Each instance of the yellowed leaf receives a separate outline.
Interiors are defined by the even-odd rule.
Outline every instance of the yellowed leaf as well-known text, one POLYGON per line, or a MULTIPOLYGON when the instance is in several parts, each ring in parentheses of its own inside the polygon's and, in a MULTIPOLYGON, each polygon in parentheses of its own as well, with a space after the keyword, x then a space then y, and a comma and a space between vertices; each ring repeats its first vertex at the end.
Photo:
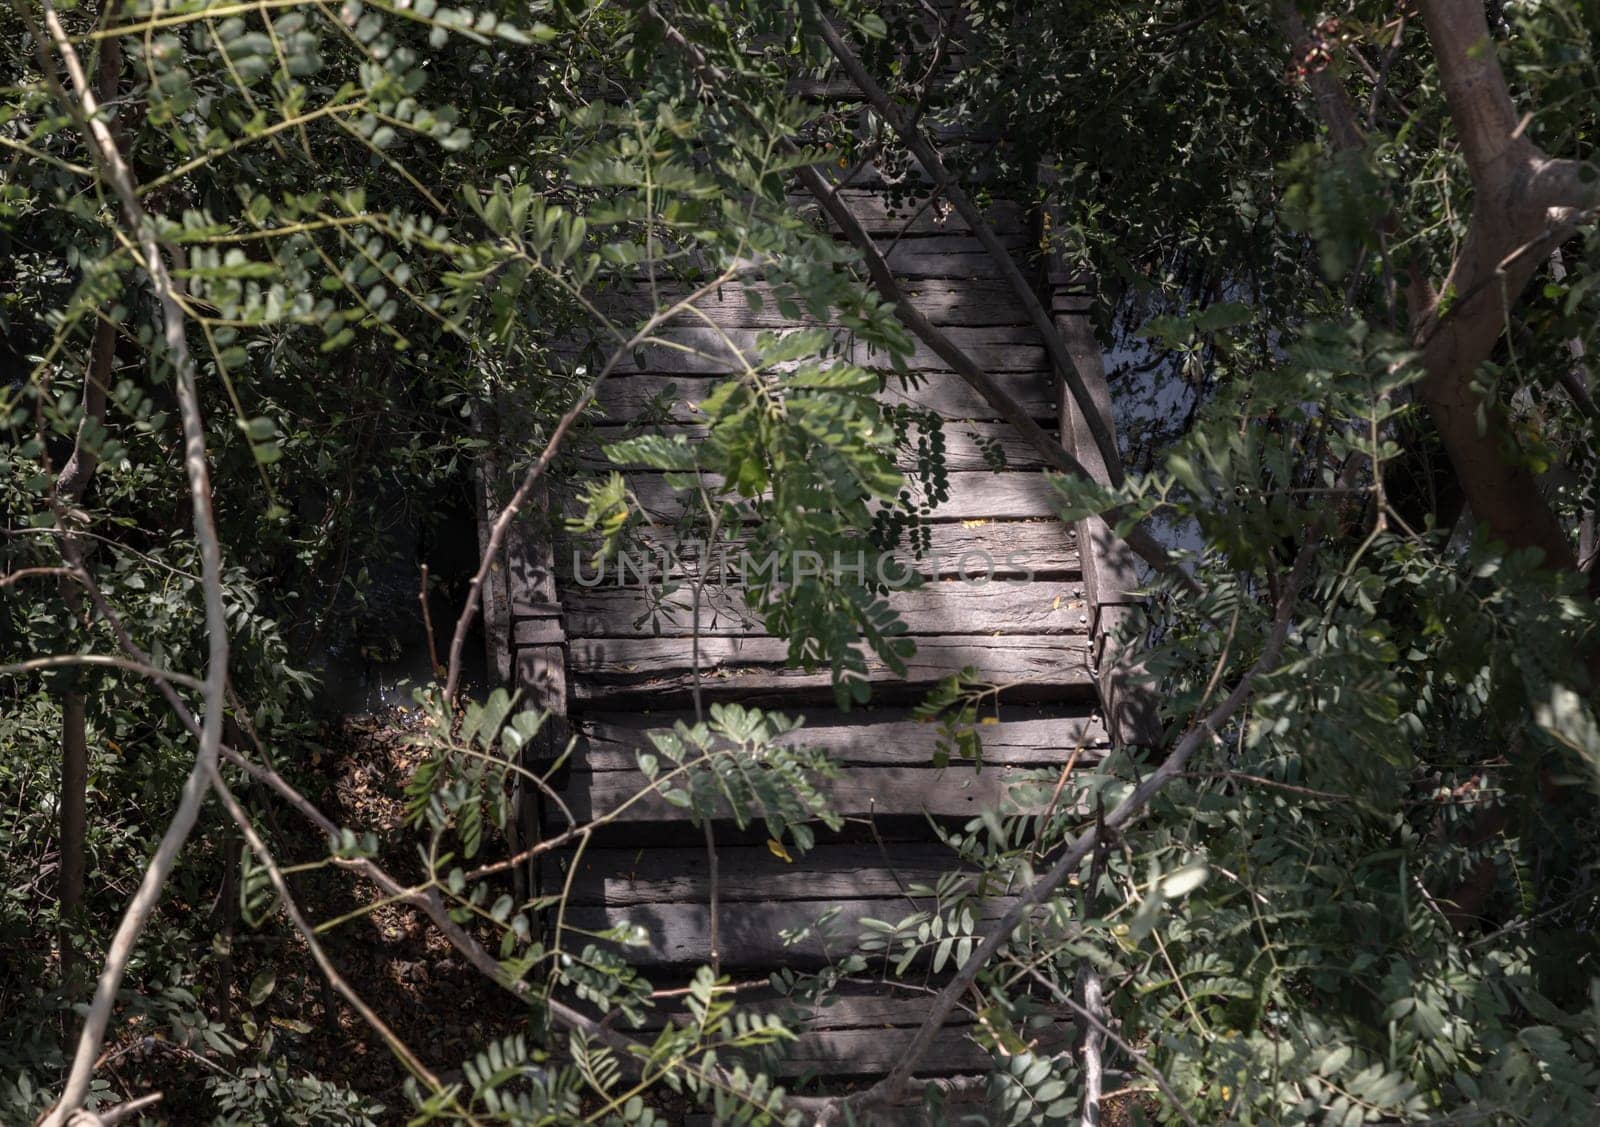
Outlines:
POLYGON ((769 851, 778 858, 787 863, 793 863, 793 859, 781 842, 772 838, 768 838, 766 843, 769 851))

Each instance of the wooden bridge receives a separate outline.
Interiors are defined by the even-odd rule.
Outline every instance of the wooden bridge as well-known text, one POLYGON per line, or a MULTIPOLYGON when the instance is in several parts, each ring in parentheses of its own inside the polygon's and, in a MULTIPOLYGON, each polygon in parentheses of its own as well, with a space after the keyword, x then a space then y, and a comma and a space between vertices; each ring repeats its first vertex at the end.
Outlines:
MULTIPOLYGON (((926 585, 892 596, 917 648, 903 677, 874 663, 871 706, 842 713, 833 707, 829 674, 789 667, 785 640, 768 637, 736 595, 709 594, 698 631, 703 700, 756 704, 806 716, 803 742, 828 750, 842 768, 827 790, 847 824, 792 860, 767 844, 765 831, 715 822, 717 926, 705 838, 679 808, 655 796, 630 806, 580 857, 549 858, 530 879, 548 891, 571 881, 565 925, 589 931, 629 923, 644 927, 649 942, 628 955, 659 981, 711 961, 714 933, 723 970, 748 980, 783 966, 819 966, 841 946, 811 926, 831 912, 833 934, 853 941, 863 919, 896 920, 924 906, 908 890, 958 866, 931 827, 963 824, 984 808, 1007 809, 1009 787, 1032 772, 1056 780, 1069 762, 1092 764, 1109 744, 1108 715, 1124 739, 1138 739, 1147 721, 1120 692, 1107 644, 1131 586, 1125 552, 1098 521, 1059 523, 1038 456, 962 378, 921 346, 911 362, 924 381, 913 394, 891 379, 887 399, 913 399, 944 417, 950 498, 933 513, 932 542, 941 563, 925 567, 926 585), (928 689, 969 666, 1003 689, 995 722, 982 725, 984 770, 964 761, 936 763, 934 729, 913 719, 912 706, 928 689), (997 567, 988 583, 964 579, 962 557, 972 552, 997 567), (987 443, 1005 450, 1005 469, 996 472, 983 457, 987 443)), ((561 798, 575 820, 604 816, 650 784, 635 758, 648 730, 693 717, 692 616, 652 618, 642 583, 579 585, 537 516, 520 524, 485 603, 499 673, 533 701, 565 716, 578 744, 559 782, 561 798)), ((996 263, 959 219, 911 205, 898 212, 871 186, 840 192, 864 227, 892 249, 887 256, 913 302, 1086 465, 1100 465, 1083 421, 1052 375, 1041 338, 996 263)), ((924 1008, 916 994, 862 989, 808 1015, 807 1033, 785 1066, 792 1075, 872 1076, 892 1064, 924 1008)), ((711 337, 693 355, 656 348, 603 385, 604 431, 623 426, 659 395, 671 394, 673 426, 694 426, 698 404, 733 368, 716 360, 721 342, 711 337)), ((991 212, 993 226, 1022 266, 1038 277, 1040 297, 1109 421, 1109 398, 1081 287, 1026 254, 1039 245, 1037 221, 1004 204, 991 212)), ((769 301, 757 312, 734 285, 701 305, 736 344, 786 324, 769 301)), ((924 1062, 933 1075, 984 1070, 993 1063, 955 1024, 924 1062)), ((682 504, 659 472, 633 471, 629 485, 645 506, 670 525, 682 504)), ((565 823, 554 803, 531 801, 523 835, 557 832, 565 823)), ((841 348, 863 366, 873 359, 845 334, 841 348)))

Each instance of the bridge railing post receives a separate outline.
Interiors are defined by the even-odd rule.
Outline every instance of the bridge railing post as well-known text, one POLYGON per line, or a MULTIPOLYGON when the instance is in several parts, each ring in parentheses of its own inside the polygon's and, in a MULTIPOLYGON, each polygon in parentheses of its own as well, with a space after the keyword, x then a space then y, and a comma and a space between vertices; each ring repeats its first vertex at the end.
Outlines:
MULTIPOLYGON (((548 490, 539 482, 526 508, 513 522, 499 558, 494 561, 482 594, 489 676, 494 684, 509 684, 521 694, 520 705, 540 708, 549 715, 536 740, 523 748, 518 766, 533 773, 545 769, 564 749, 568 736, 567 645, 557 587, 554 530, 548 490)), ((498 439, 508 408, 502 403, 492 417, 481 419, 476 429, 486 443, 479 465, 479 513, 480 549, 487 546, 488 528, 499 515, 503 499, 511 486, 513 469, 505 464, 498 439)), ((541 840, 544 819, 542 793, 518 773, 512 782, 512 816, 507 826, 508 844, 513 856, 541 840)), ((540 866, 537 858, 513 870, 514 893, 520 901, 540 893, 540 866)))

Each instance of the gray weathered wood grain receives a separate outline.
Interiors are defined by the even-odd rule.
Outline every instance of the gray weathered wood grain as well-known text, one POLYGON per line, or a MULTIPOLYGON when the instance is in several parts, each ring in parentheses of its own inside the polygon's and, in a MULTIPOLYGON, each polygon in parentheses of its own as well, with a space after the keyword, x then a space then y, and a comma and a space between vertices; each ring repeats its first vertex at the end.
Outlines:
MULTIPOLYGON (((1007 284, 997 279, 906 279, 903 289, 912 305, 940 327, 983 326, 1021 326, 1029 323, 1007 284)), ((724 285, 697 300, 695 308, 718 325, 740 328, 782 330, 804 326, 837 324, 832 309, 814 310, 798 304, 791 310, 799 315, 790 318, 773 287, 759 280, 724 285)), ((641 322, 653 307, 648 293, 642 292, 611 300, 606 311, 617 316, 618 323, 630 325, 641 322)), ((686 312, 672 323, 703 328, 704 322, 698 314, 686 312)), ((661 293, 662 302, 678 300, 689 292, 682 290, 661 293)))
MULTIPOLYGON (((842 955, 863 931, 861 921, 865 917, 896 923, 914 911, 902 898, 889 899, 769 901, 730 904, 718 914, 723 966, 760 967, 815 965, 842 955), (797 942, 785 945, 783 932, 793 932, 797 942), (831 918, 819 927, 819 921, 831 913, 831 918)), ((593 932, 629 924, 645 929, 646 944, 624 949, 635 966, 687 966, 710 961, 710 912, 704 903, 660 903, 624 906, 574 906, 566 914, 567 926, 593 932)), ((1006 901, 992 898, 973 911, 978 923, 994 923, 1006 909, 1006 901)))
MULTIPOLYGON (((713 328, 700 323, 679 323, 657 331, 655 340, 625 357, 616 369, 617 374, 716 375, 766 369, 766 350, 759 339, 765 330, 730 326, 713 328)), ((1045 351, 1036 332, 1028 326, 950 327, 945 334, 987 372, 1046 371, 1045 351)), ((823 360, 849 360, 864 367, 896 368, 893 356, 852 339, 847 331, 833 328, 818 354, 823 360)), ((904 366, 915 370, 949 371, 949 364, 920 343, 910 356, 902 358, 904 366)), ((769 330, 780 338, 791 334, 783 330, 769 330)))
MULTIPOLYGON (((720 846, 718 852, 718 893, 721 903, 800 899, 818 900, 901 896, 909 884, 932 885, 945 873, 967 870, 953 851, 937 843, 896 843, 887 852, 874 844, 819 845, 808 854, 794 853, 792 862, 784 862, 764 846, 720 846)), ((691 848, 618 849, 590 848, 578 861, 579 869, 572 877, 569 904, 622 906, 666 902, 706 902, 709 891, 707 855, 704 846, 691 848)), ((554 890, 563 888, 571 858, 546 860, 544 887, 554 890)))
MULTIPOLYGON (((1011 371, 1048 372, 1048 363, 1043 344, 1031 327, 996 326, 949 329, 945 334, 988 374, 1011 371)), ((949 363, 918 338, 912 353, 901 360, 904 366, 920 372, 946 372, 952 370, 949 363)), ((873 368, 894 368, 892 357, 857 340, 851 345, 850 359, 859 366, 873 368)))
MULTIPOLYGON (((950 421, 941 426, 945 466, 952 471, 981 471, 995 468, 988 459, 987 451, 996 450, 1003 457, 1000 468, 1008 470, 1034 470, 1044 468, 1045 463, 1035 448, 1016 434, 1015 428, 1005 423, 950 421)), ((624 470, 649 468, 628 462, 613 462, 604 452, 606 447, 639 433, 639 428, 626 425, 603 424, 594 427, 575 441, 574 452, 585 469, 624 470)), ((651 430, 673 440, 679 436, 691 443, 703 442, 709 433, 709 427, 691 424, 667 424, 651 430)), ((897 464, 906 469, 915 467, 918 460, 918 442, 931 440, 932 434, 925 435, 921 427, 908 427, 908 446, 897 454, 897 464)))
MULTIPOLYGON (((1078 560, 1073 529, 1056 521, 999 521, 979 519, 928 524, 929 551, 919 558, 907 547, 896 552, 909 569, 927 578, 979 578, 988 575, 1004 579, 1030 578, 1043 581, 1077 576, 1078 560)), ((594 561, 594 542, 584 538, 563 538, 556 540, 556 570, 563 592, 575 587, 618 587, 661 584, 666 579, 682 580, 701 573, 697 561, 703 553, 666 526, 657 529, 641 528, 626 565, 617 560, 602 564, 594 561)), ((741 554, 749 547, 746 536, 732 536, 713 558, 708 576, 739 574, 741 554)), ((523 598, 519 587, 512 586, 513 614, 535 613, 532 602, 523 598)), ((763 563, 758 558, 749 565, 752 569, 763 563)))
MULTIPOLYGON (((984 764, 1028 766, 1064 765, 1076 751, 1086 761, 1094 761, 1109 743, 1104 724, 1092 707, 1079 702, 1065 705, 1009 705, 984 714, 990 721, 978 725, 984 764)), ((826 750, 837 763, 864 766, 929 766, 934 763, 936 726, 913 718, 909 709, 876 707, 842 712, 827 708, 805 710, 805 724, 788 738, 792 743, 826 750)), ((579 740, 572 763, 587 771, 635 770, 637 749, 649 747, 646 730, 694 723, 693 713, 667 710, 644 713, 608 713, 577 718, 579 740)))
MULTIPOLYGON (((999 580, 934 582, 916 589, 892 590, 884 600, 897 612, 909 632, 919 636, 974 633, 1017 634, 1081 633, 1088 631, 1087 608, 1078 582, 999 580)), ((704 586, 696 615, 694 592, 687 586, 664 597, 637 589, 600 586, 590 589, 573 586, 563 591, 562 608, 566 632, 573 637, 632 637, 693 635, 744 635, 760 628, 760 618, 746 605, 744 592, 735 582, 727 586, 704 586)))
MULTIPOLYGON (((698 407, 724 378, 719 376, 642 374, 612 376, 603 383, 596 398, 605 417, 614 423, 636 419, 662 405, 666 419, 678 422, 704 421, 704 416, 698 407)), ((956 374, 944 372, 929 373, 912 388, 901 379, 891 377, 881 397, 883 401, 931 411, 948 420, 1000 421, 999 413, 956 374)), ((1036 372, 1001 372, 994 376, 995 383, 1036 419, 1053 420, 1056 409, 1054 392, 1046 373, 1036 372)))
MULTIPOLYGON (((897 276, 906 278, 989 279, 1002 277, 996 262, 974 235, 933 235, 902 239, 887 252, 886 259, 897 276)), ((1000 242, 1015 256, 1019 256, 1028 248, 1028 239, 1020 233, 1000 236, 1000 242)))
MULTIPOLYGON (((1006 284, 998 279, 927 279, 907 279, 903 288, 912 305, 940 327, 979 326, 1020 326, 1028 324, 1027 316, 1006 284)), ((719 325, 743 328, 790 329, 800 326, 836 323, 833 310, 816 311, 796 305, 793 318, 781 306, 773 286, 757 281, 724 285, 699 299, 695 307, 719 325)), ((647 292, 640 292, 614 301, 606 308, 625 324, 639 324, 652 308, 647 292)), ((685 313, 674 323, 686 325, 704 325, 696 314, 685 313)), ((681 289, 662 293, 663 301, 675 301, 689 292, 681 289)))
MULTIPOLYGON (((923 688, 973 666, 1015 700, 1029 699, 1092 686, 1085 637, 1078 635, 1023 635, 996 637, 951 636, 917 639, 917 651, 907 662, 904 674, 897 673, 877 658, 868 659, 866 678, 877 690, 923 688)), ((580 639, 571 641, 569 667, 573 699, 590 704, 611 698, 665 697, 689 693, 697 682, 681 639, 580 639)), ((768 637, 713 637, 701 639, 700 690, 719 699, 751 694, 831 690, 834 678, 826 668, 810 671, 789 666, 786 642, 768 637)))
MULTIPOLYGON (((929 505, 927 519, 936 521, 987 520, 1026 520, 1054 517, 1060 508, 1059 495, 1043 472, 1021 470, 996 472, 984 470, 950 472, 947 477, 947 497, 933 504, 916 483, 909 480, 904 491, 920 503, 929 505)), ((676 522, 688 512, 704 512, 698 492, 675 486, 660 472, 636 471, 628 475, 628 485, 636 501, 650 518, 664 522, 676 522)), ((710 494, 712 501, 738 500, 737 495, 725 493, 720 475, 706 474, 697 479, 710 494)), ((690 480, 688 475, 678 475, 680 485, 690 480)))
MULTIPOLYGON (((817 789, 838 813, 846 817, 908 815, 928 815, 940 817, 972 817, 987 809, 1005 814, 1038 813, 1049 799, 1032 773, 1045 770, 991 765, 978 773, 969 762, 946 767, 842 767, 837 777, 817 779, 817 789)), ((579 824, 617 812, 617 824, 683 821, 683 809, 666 801, 659 791, 671 785, 660 781, 653 792, 645 795, 653 783, 638 771, 612 771, 596 773, 573 771, 559 792, 579 824)), ((731 809, 724 803, 717 807, 717 818, 731 820, 731 809)), ((553 822, 559 816, 547 810, 546 820, 553 822)))
MULTIPOLYGON (((825 1004, 801 1002, 774 992, 770 987, 754 987, 740 991, 740 1006, 748 1006, 751 1012, 781 1014, 792 1027, 814 1030, 851 1029, 880 1029, 885 1027, 918 1025, 927 1011, 927 996, 919 983, 883 984, 843 981, 825 1004)), ((647 1011, 641 1028, 652 1032, 687 1017, 687 1008, 675 999, 664 999, 654 1008, 647 1011)), ((953 1028, 973 1024, 973 1016, 966 1007, 959 1007, 950 1014, 949 1022, 953 1028)))

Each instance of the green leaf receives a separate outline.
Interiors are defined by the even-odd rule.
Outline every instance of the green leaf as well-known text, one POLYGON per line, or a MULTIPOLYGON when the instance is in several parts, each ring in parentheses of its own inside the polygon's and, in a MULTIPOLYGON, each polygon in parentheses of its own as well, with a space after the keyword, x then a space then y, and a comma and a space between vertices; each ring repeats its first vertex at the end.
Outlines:
POLYGON ((276 978, 274 970, 267 968, 257 973, 250 982, 246 995, 249 1002, 252 1006, 259 1006, 272 994, 276 985, 276 978))

